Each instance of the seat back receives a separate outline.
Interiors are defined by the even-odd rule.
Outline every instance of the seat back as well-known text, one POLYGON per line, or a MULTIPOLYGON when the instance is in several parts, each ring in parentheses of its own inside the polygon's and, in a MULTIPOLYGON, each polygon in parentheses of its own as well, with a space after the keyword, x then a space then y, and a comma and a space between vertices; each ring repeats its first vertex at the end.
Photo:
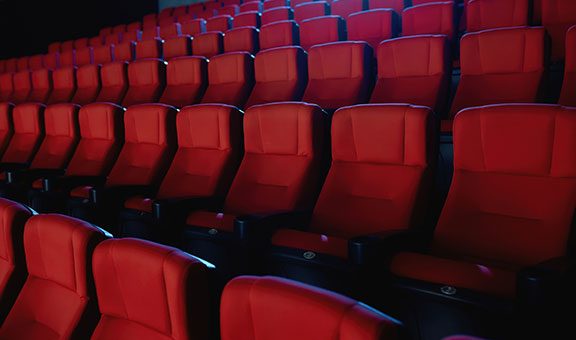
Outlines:
POLYGON ((406 36, 426 34, 443 34, 447 36, 450 41, 454 38, 456 29, 455 27, 454 4, 453 0, 444 2, 437 2, 427 3, 407 8, 402 12, 402 34, 406 36))
POLYGON ((188 56, 170 59, 167 69, 167 86, 158 102, 179 107, 183 107, 187 105, 198 103, 202 97, 206 89, 208 82, 207 70, 208 68, 208 61, 205 57, 188 56))
POLYGON ((263 50, 277 47, 299 45, 300 41, 298 24, 294 21, 281 21, 261 26, 259 38, 260 49, 263 50))
POLYGON ((65 51, 61 52, 60 57, 60 67, 69 67, 76 66, 77 62, 76 61, 76 51, 72 49, 73 50, 65 51))
POLYGON ((45 105, 38 103, 23 103, 13 108, 12 116, 14 127, 14 133, 1 159, 1 163, 29 163, 37 151, 44 136, 44 123, 43 116, 45 105))
POLYGON ((12 95, 14 90, 13 78, 14 74, 12 73, 2 73, 4 74, 0 74, 0 101, 4 102, 7 101, 11 100, 12 95))
POLYGON ((0 102, 0 158, 6 149, 14 133, 13 120, 12 114, 13 114, 14 105, 10 103, 6 102, 0 102))
POLYGON ((52 71, 48 69, 39 69, 41 70, 32 71, 31 75, 32 89, 28 101, 32 102, 36 102, 45 103, 50 96, 53 86, 52 75, 52 71))
POLYGON ((104 64, 101 68, 100 72, 102 85, 101 89, 96 100, 98 102, 108 102, 120 104, 124 98, 128 87, 128 62, 114 62, 112 63, 104 64))
POLYGON ((459 113, 454 120, 454 174, 449 193, 436 229, 432 249, 438 252, 452 254, 464 258, 480 259, 518 268, 536 264, 566 254, 576 203, 576 134, 576 109, 552 105, 509 104, 488 106, 468 109, 459 113))
POLYGON ((44 66, 49 69, 54 70, 60 67, 60 53, 58 52, 51 52, 51 53, 44 55, 43 62, 44 62, 44 66))
POLYGON ((160 38, 150 38, 137 43, 135 51, 135 60, 150 58, 161 59, 163 58, 163 40, 160 38))
POLYGON ((208 78, 209 82, 207 90, 202 99, 201 103, 221 103, 241 107, 246 103, 254 84, 254 57, 250 54, 246 52, 233 52, 216 56, 210 59, 208 66, 208 78))
POLYGON ((369 8, 371 9, 382 8, 390 8, 394 10, 399 14, 402 14, 403 11, 405 6, 405 1, 403 0, 369 0, 369 8))
POLYGON ((255 11, 250 11, 248 12, 240 13, 235 16, 233 22, 233 27, 236 28, 248 26, 249 27, 254 27, 259 28, 261 25, 261 15, 259 12, 255 11))
POLYGON ((189 21, 181 22, 181 32, 183 35, 187 35, 194 36, 201 33, 206 32, 206 20, 201 18, 192 20, 189 21))
POLYGON ((342 41, 347 39, 346 34, 346 23, 341 16, 330 15, 332 16, 326 16, 308 19, 301 22, 300 25, 300 45, 307 51, 314 45, 329 43, 329 42, 342 41))
POLYGON ((506 1, 494 0, 474 0, 469 2, 466 11, 466 32, 474 32, 483 30, 503 27, 528 26, 528 21, 530 4, 528 0, 510 0, 506 1))
POLYGON ((228 15, 217 15, 219 16, 214 16, 207 19, 206 22, 206 30, 210 32, 211 31, 219 31, 223 32, 228 30, 232 28, 232 23, 233 19, 232 16, 228 15))
POLYGON ((53 81, 53 90, 47 104, 64 103, 70 102, 73 97, 77 87, 76 76, 76 67, 68 67, 64 68, 61 68, 53 71, 52 75, 53 81))
POLYGON ((275 8, 281 7, 285 7, 290 5, 290 1, 288 0, 265 0, 263 3, 263 9, 264 11, 275 8))
POLYGON ((27 102, 32 89, 31 75, 31 71, 21 71, 13 74, 13 91, 11 101, 16 104, 27 102))
POLYGON ((181 35, 181 26, 178 22, 167 25, 161 26, 159 30, 159 37, 162 39, 167 39, 177 37, 181 35))
POLYGON ((298 5, 294 7, 294 19, 298 24, 305 20, 308 19, 330 15, 330 6, 328 2, 324 1, 315 1, 313 2, 306 2, 298 5))
POLYGON ((76 53, 76 61, 78 66, 88 65, 89 64, 93 64, 94 62, 93 49, 92 47, 86 47, 75 51, 77 52, 76 53))
POLYGON ((566 54, 563 83, 559 104, 569 106, 576 106, 576 33, 576 25, 571 27, 566 36, 566 54))
POLYGON ((125 42, 115 45, 114 46, 113 50, 114 54, 114 61, 117 62, 125 61, 130 62, 134 60, 136 51, 136 45, 137 43, 133 41, 125 42))
POLYGON ((563 61, 565 54, 565 47, 566 33, 571 26, 576 25, 576 2, 569 0, 542 0, 542 24, 551 38, 551 60, 554 62, 558 62, 563 61))
POLYGON ((388 339, 398 339, 400 326, 398 322, 375 310, 359 302, 335 293, 297 282, 277 277, 264 277, 242 276, 234 279, 227 284, 222 295, 220 311, 221 336, 222 340, 232 340, 240 337, 246 340, 264 339, 287 340, 291 339, 310 340, 323 340, 334 339, 336 333, 339 340, 363 339, 367 340, 388 339))
POLYGON ((316 105, 292 102, 286 102, 253 106, 247 110, 244 119, 244 136, 245 154, 226 199, 224 208, 226 213, 231 213, 236 215, 257 213, 300 210, 310 209, 316 197, 319 184, 323 145, 325 119, 323 111, 316 105))
POLYGON ((281 21, 293 20, 294 18, 293 9, 287 6, 283 7, 278 7, 266 10, 262 14, 261 19, 262 25, 268 24, 281 21))
POLYGON ((97 64, 104 64, 112 62, 114 59, 114 46, 105 45, 101 45, 103 46, 94 47, 94 63, 97 64))
POLYGON ((44 67, 44 60, 43 55, 35 55, 30 57, 29 66, 30 70, 33 71, 37 70, 45 68, 44 67))
POLYGON ((354 13, 361 12, 368 9, 368 0, 339 0, 332 2, 331 7, 331 11, 332 15, 338 15, 345 19, 350 15, 354 13))
POLYGON ((188 56, 192 54, 192 37, 188 35, 183 35, 178 37, 172 38, 165 40, 163 48, 163 54, 165 60, 170 61, 172 58, 184 56, 188 56))
POLYGON ((239 9, 240 13, 246 12, 250 12, 255 11, 261 13, 263 9, 262 7, 262 3, 259 1, 254 1, 250 2, 244 3, 239 6, 239 9))
POLYGON ((223 42, 224 36, 222 32, 212 31, 210 32, 201 33, 194 36, 192 43, 192 49, 193 55, 198 56, 202 56, 207 58, 211 58, 216 55, 223 53, 223 42))
POLYGON ((347 18, 348 36, 348 40, 365 41, 370 45, 375 53, 376 53, 379 44, 384 40, 392 38, 398 34, 399 18, 395 11, 391 9, 376 9, 352 14, 347 18))
POLYGON ((17 71, 22 71, 29 70, 29 61, 30 57, 26 56, 27 57, 22 57, 17 59, 17 71))
POLYGON ((255 54, 259 48, 259 43, 258 45, 259 37, 258 38, 259 31, 254 27, 242 27, 238 28, 231 29, 225 32, 224 39, 224 53, 233 52, 247 52, 251 54, 255 54))
POLYGON ((121 103, 125 107, 137 104, 157 102, 163 92, 166 82, 166 71, 167 63, 159 59, 140 59, 129 64, 128 69, 128 74, 129 86, 126 95, 121 103))
POLYGON ((76 75, 77 81, 77 89, 71 102, 81 105, 85 105, 94 102, 98 95, 101 88, 101 79, 100 74, 101 66, 97 64, 90 64, 88 65, 80 66, 77 71, 76 75))

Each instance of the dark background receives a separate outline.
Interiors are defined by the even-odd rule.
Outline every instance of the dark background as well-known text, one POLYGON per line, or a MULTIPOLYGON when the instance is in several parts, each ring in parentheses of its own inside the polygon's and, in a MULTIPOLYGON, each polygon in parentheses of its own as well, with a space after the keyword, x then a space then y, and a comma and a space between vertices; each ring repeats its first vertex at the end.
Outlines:
POLYGON ((158 0, 60 0, 46 1, 2 0, 0 4, 0 59, 46 53, 48 44, 54 41, 62 41, 84 37, 91 37, 97 35, 100 28, 140 20, 146 14, 158 11, 158 0))

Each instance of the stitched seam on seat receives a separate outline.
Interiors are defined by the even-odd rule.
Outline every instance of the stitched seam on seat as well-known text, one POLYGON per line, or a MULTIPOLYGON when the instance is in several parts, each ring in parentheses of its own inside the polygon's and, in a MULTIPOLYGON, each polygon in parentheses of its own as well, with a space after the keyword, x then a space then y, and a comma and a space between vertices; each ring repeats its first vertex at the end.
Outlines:
POLYGON ((549 168, 548 175, 552 177, 552 172, 554 164, 554 159, 556 148, 556 126, 558 122, 558 114, 555 114, 554 119, 554 121, 552 129, 552 142, 550 155, 549 162, 549 168))
POLYGON ((250 323, 252 329, 253 339, 253 340, 257 340, 256 333, 255 321, 252 308, 252 294, 255 287, 259 279, 255 279, 251 284, 251 286, 248 295, 248 305, 251 322, 250 323))
POLYGON ((114 272, 114 276, 118 285, 118 289, 120 292, 120 299, 122 303, 124 311, 125 318, 129 320, 130 320, 128 313, 127 307, 123 297, 124 297, 124 294, 122 294, 122 287, 120 283, 120 278, 118 274, 118 271, 113 251, 116 246, 115 242, 110 245, 110 246, 108 251, 111 259, 112 264, 112 268, 114 272))
POLYGON ((342 332, 342 327, 343 321, 351 310, 357 305, 358 305, 358 303, 354 303, 354 304, 349 305, 343 312, 338 323, 338 331, 336 335, 336 340, 341 340, 342 332))
POLYGON ((165 298, 165 302, 167 310, 168 320, 168 326, 169 328, 167 333, 172 334, 173 332, 171 312, 169 301, 168 298, 169 300, 167 289, 165 270, 165 266, 167 258, 172 255, 175 251, 171 251, 164 256, 162 260, 162 278, 163 290, 163 294, 165 298))

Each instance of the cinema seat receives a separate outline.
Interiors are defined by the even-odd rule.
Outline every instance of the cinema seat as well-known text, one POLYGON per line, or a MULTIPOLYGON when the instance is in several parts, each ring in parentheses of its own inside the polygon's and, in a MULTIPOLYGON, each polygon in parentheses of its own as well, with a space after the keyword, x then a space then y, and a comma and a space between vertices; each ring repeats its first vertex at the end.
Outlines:
POLYGON ((101 243, 94 252, 93 269, 99 307, 101 314, 100 320, 91 338, 93 340, 107 340, 118 339, 119 334, 124 339, 172 339, 176 340, 199 339, 209 339, 215 321, 209 311, 213 309, 213 288, 211 284, 211 265, 201 260, 174 248, 136 239, 111 239, 101 243), (131 288, 126 291, 126 284, 131 288), (147 282, 143 287, 142 282, 147 282))
POLYGON ((24 340, 43 339, 66 339, 76 336, 80 338, 90 337, 86 330, 95 323, 94 314, 97 310, 91 268, 93 250, 106 236, 101 230, 83 221, 60 215, 39 215, 30 218, 24 227, 24 246, 28 276, 24 285, 14 305, 0 329, 0 339, 20 339, 24 340))
POLYGON ((263 9, 264 11, 275 8, 281 7, 285 7, 290 6, 290 0, 265 0, 263 3, 263 9))
POLYGON ((551 62, 562 62, 565 56, 565 47, 566 33, 571 26, 576 25, 576 2, 569 0, 542 0, 542 23, 551 39, 551 62))
POLYGON ((216 10, 218 11, 218 15, 228 15, 232 17, 234 17, 239 11, 239 6, 237 5, 227 5, 229 6, 221 7, 223 8, 216 10))
POLYGON ((432 2, 406 8, 402 14, 402 35, 406 36, 426 34, 445 34, 450 41, 455 37, 456 29, 454 19, 454 2, 450 1, 444 2, 432 2))
POLYGON ((487 0, 473 0, 468 3, 466 14, 466 32, 474 32, 489 29, 505 27, 524 26, 528 26, 530 4, 528 0, 513 0, 509 1, 487 0))
POLYGON ((119 235, 144 238, 154 240, 168 242, 178 233, 175 226, 184 222, 186 211, 177 212, 173 210, 169 212, 163 211, 164 215, 154 212, 154 205, 158 203, 163 209, 165 204, 191 197, 208 197, 218 200, 223 200, 229 188, 242 156, 242 113, 234 107, 221 104, 200 104, 183 108, 178 114, 176 124, 178 139, 178 149, 170 167, 163 180, 156 195, 130 197, 124 203, 124 210, 120 213, 119 228, 119 235))
POLYGON ((266 10, 262 14, 261 20, 263 25, 264 25, 276 22, 289 20, 293 20, 293 9, 287 6, 285 7, 278 7, 266 10))
POLYGON ((29 62, 29 67, 31 71, 39 70, 44 68, 44 64, 43 55, 33 55, 35 56, 31 56, 29 62))
POLYGON ((13 77, 13 73, 2 73, 4 74, 0 74, 0 101, 3 102, 9 101, 11 100, 14 89, 13 77))
POLYGON ((375 53, 379 44, 384 40, 393 38, 398 34, 399 28, 399 17, 392 9, 376 9, 352 14, 348 16, 347 22, 348 32, 348 40, 363 41, 367 42, 372 48, 375 53))
POLYGON ((364 10, 368 10, 368 0, 340 0, 331 2, 331 15, 338 15, 345 19, 347 19, 351 14, 364 11, 364 10))
POLYGON ((576 25, 571 27, 566 36, 566 59, 564 76, 562 90, 559 103, 563 105, 576 107, 576 25))
POLYGON ((239 6, 239 11, 240 13, 249 12, 255 11, 260 13, 263 11, 262 8, 262 3, 259 1, 253 1, 251 2, 243 3, 243 4, 239 6))
POLYGON ((300 45, 307 51, 314 45, 323 44, 331 42, 342 41, 347 39, 346 34, 346 22, 341 16, 330 15, 332 16, 326 16, 308 19, 301 22, 300 25, 300 45))
POLYGON ((127 42, 132 41, 137 42, 141 41, 142 31, 136 30, 134 31, 130 31, 123 33, 122 34, 122 42, 127 42))
POLYGON ((401 15, 405 7, 405 1, 403 0, 370 0, 368 1, 369 5, 369 9, 385 8, 389 8, 394 10, 397 14, 401 15))
POLYGON ((127 25, 126 30, 126 32, 141 31, 142 29, 142 22, 138 21, 136 21, 127 25))
POLYGON ((401 326, 399 322, 359 302, 338 294, 294 281, 268 276, 262 277, 242 276, 234 279, 226 285, 221 299, 220 316, 221 339, 226 340, 242 339, 251 340, 259 338, 281 340, 295 339, 308 340, 324 340, 333 339, 336 333, 341 340, 363 339, 368 340, 391 340, 400 339, 400 330, 401 326))
MULTIPOLYGON (((158 26, 154 27, 152 27, 144 29, 142 32, 142 37, 141 35, 142 40, 146 40, 158 38, 160 37, 160 27, 158 26)), ((173 24, 173 21, 169 22, 171 23, 167 23, 164 25, 169 25, 173 24)))
POLYGON ((122 106, 127 107, 137 104, 150 103, 156 103, 164 90, 166 82, 166 71, 167 63, 159 59, 141 59, 133 62, 128 65, 128 77, 129 85, 125 96, 122 102, 122 106))
POLYGON ((254 57, 250 54, 246 52, 232 52, 213 57, 208 64, 208 87, 200 103, 221 103, 231 105, 242 108, 246 102, 251 92, 254 85, 254 57))
POLYGON ((254 11, 250 11, 248 12, 240 13, 234 16, 233 25, 234 28, 244 27, 246 26, 259 28, 261 25, 261 14, 258 12, 254 11))
POLYGON ((223 53, 223 42, 224 36, 222 32, 206 32, 195 35, 192 44, 192 49, 193 55, 198 56, 202 56, 208 58, 212 58, 212 57, 223 53))
POLYGON ((259 41, 259 30, 254 27, 241 27, 237 28, 231 29, 225 32, 223 44, 224 44, 224 53, 233 52, 247 52, 251 54, 257 54, 259 47, 258 43, 259 41))
MULTIPOLYGON (((17 169, 26 168, 32 160, 44 136, 44 123, 43 116, 45 105, 38 103, 26 103, 15 106, 12 112, 12 117, 14 132, 0 160, 0 168, 4 171, 12 169, 17 169)), ((3 180, 5 180, 5 174, 2 174, 3 180)))
POLYGON ((152 38, 145 40, 141 41, 136 44, 135 53, 135 60, 148 59, 163 59, 163 45, 164 41, 160 38, 152 38))
POLYGON ((294 21, 282 21, 264 25, 260 28, 259 42, 261 50, 284 46, 292 46, 300 44, 299 33, 299 25, 294 21))
POLYGON ((113 60, 116 62, 120 62, 125 61, 130 62, 135 59, 135 55, 136 47, 137 43, 133 41, 129 41, 114 46, 113 48, 114 56, 113 60))
POLYGON ((206 20, 201 18, 197 19, 181 22, 181 33, 184 35, 196 36, 198 34, 206 32, 206 20))
POLYGON ((350 42, 337 42, 313 46, 309 51, 308 64, 308 84, 303 97, 306 102, 317 104, 327 110, 332 111, 340 107, 364 103, 368 102, 372 81, 373 53, 368 43, 348 41, 350 42), (345 69, 342 65, 348 65, 345 69))
POLYGON ((24 71, 29 70, 29 57, 25 56, 17 59, 17 68, 16 66, 17 71, 24 71))
POLYGON ((102 45, 103 46, 94 47, 94 64, 100 64, 100 65, 112 62, 114 61, 114 46, 102 45))
POLYGON ((294 19, 298 24, 307 19, 308 19, 330 15, 330 6, 328 2, 324 1, 317 1, 309 2, 307 1, 294 7, 294 19))
POLYGON ((206 89, 208 82, 208 60, 203 57, 190 56, 188 57, 178 57, 170 60, 167 67, 167 85, 158 102, 178 107, 184 107, 184 106, 198 103, 202 97, 206 89))
POLYGON ((103 38, 100 36, 95 36, 89 39, 89 45, 96 48, 97 47, 102 46, 104 43, 103 38))
POLYGON ((449 82, 451 74, 450 59, 446 37, 442 35, 422 35, 418 36, 411 36, 382 41, 377 50, 378 66, 378 74, 377 81, 370 100, 371 103, 407 103, 426 106, 441 114, 446 111, 447 99, 449 91, 449 82))
POLYGON ((0 225, 0 232, 2 236, 0 243, 3 250, 3 255, 0 261, 1 274, 0 275, 0 322, 3 322, 14 303, 18 294, 24 283, 26 278, 26 267, 24 250, 23 245, 23 238, 24 226, 26 222, 32 215, 32 211, 28 208, 15 202, 4 199, 0 199, 0 214, 2 218, 0 225))
POLYGON ((291 46, 280 47, 264 50, 256 55, 254 66, 255 70, 255 85, 245 107, 260 104, 287 101, 299 101, 302 97, 307 81, 307 54, 301 47, 291 46))
POLYGON ((76 73, 77 89, 71 101, 73 103, 81 105, 85 105, 94 102, 98 96, 101 86, 101 75, 100 77, 101 66, 99 65, 89 64, 91 65, 85 65, 78 68, 76 73))
POLYGON ((76 67, 65 67, 53 71, 52 74, 53 89, 47 103, 48 104, 66 103, 70 102, 75 92, 77 87, 76 76, 76 67))
POLYGON ((77 52, 76 53, 76 64, 79 66, 87 65, 92 64, 94 63, 93 48, 91 47, 86 47, 75 51, 77 52))
POLYGON ((188 35, 184 35, 177 37, 168 39, 164 41, 163 54, 164 60, 169 61, 173 58, 177 57, 186 56, 192 55, 192 37, 188 35))
POLYGON ((74 50, 69 50, 60 53, 60 67, 64 68, 67 67, 71 67, 76 66, 76 51, 74 50))
POLYGON ((13 114, 14 104, 6 102, 0 102, 0 158, 3 155, 14 133, 13 114))
POLYGON ((65 52, 73 51, 74 49, 74 41, 72 40, 68 40, 63 42, 60 44, 60 52, 64 53, 65 52))
POLYGON ((48 45, 48 53, 59 52, 61 51, 61 43, 59 42, 53 42, 48 45))
POLYGON ((31 73, 30 71, 21 71, 13 74, 13 91, 11 96, 10 101, 16 104, 24 103, 27 102, 29 97, 32 90, 31 73))
POLYGON ((124 98, 128 87, 128 62, 115 62, 102 65, 100 72, 102 85, 101 89, 95 102, 108 102, 118 104, 120 104, 124 98))
POLYGON ((5 71, 7 72, 11 72, 13 73, 18 71, 17 68, 17 60, 16 58, 12 58, 5 61, 5 71))
POLYGON ((159 33, 159 37, 162 39, 167 39, 177 37, 181 35, 181 25, 178 23, 173 23, 168 25, 160 26, 159 33))
POLYGON ((213 31, 219 31, 224 32, 232 28, 232 25, 233 17, 229 15, 219 15, 207 19, 206 22, 206 29, 208 32, 213 31))
POLYGON ((52 71, 47 69, 39 69, 41 70, 32 71, 31 75, 32 89, 29 96, 28 101, 33 102, 46 103, 50 95, 53 88, 52 71))

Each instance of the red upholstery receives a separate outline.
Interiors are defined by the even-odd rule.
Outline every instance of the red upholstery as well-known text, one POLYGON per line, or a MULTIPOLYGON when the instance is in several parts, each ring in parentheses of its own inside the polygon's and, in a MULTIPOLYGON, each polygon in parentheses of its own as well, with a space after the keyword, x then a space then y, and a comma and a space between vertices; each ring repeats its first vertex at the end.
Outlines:
POLYGON ((221 340, 231 340, 241 338, 247 340, 264 339, 287 340, 291 339, 310 340, 325 340, 337 338, 341 340, 356 340, 399 339, 399 327, 394 320, 356 301, 335 293, 282 278, 242 276, 234 279, 227 284, 222 295, 220 311, 221 340))
POLYGON ((203 56, 207 58, 210 58, 223 52, 223 40, 224 36, 222 32, 208 32, 195 35, 192 43, 192 47, 193 55, 199 56, 203 56))
POLYGON ((116 45, 120 44, 123 40, 123 33, 112 33, 110 34, 109 34, 104 37, 104 43, 107 45, 116 45))
POLYGON ((370 102, 375 103, 407 103, 429 107, 439 113, 445 112, 446 107, 446 97, 448 93, 449 81, 451 74, 449 65, 450 57, 445 36, 441 35, 419 35, 387 40, 381 43, 377 50, 378 64, 378 78, 370 102))
POLYGON ((122 121, 124 110, 119 106, 109 103, 94 103, 83 106, 80 110, 79 114, 80 140, 66 170, 66 176, 105 176, 111 168, 118 154, 122 140, 122 121))
POLYGON ((136 42, 131 41, 129 42, 125 42, 114 46, 113 50, 114 56, 114 61, 119 62, 123 61, 127 61, 129 62, 135 59, 136 42))
POLYGON ((186 6, 179 6, 173 9, 175 10, 172 12, 172 16, 179 16, 187 13, 188 11, 188 7, 186 6))
POLYGON ((307 51, 314 45, 322 44, 337 41, 346 40, 346 22, 339 16, 324 16, 305 20, 300 23, 300 45, 307 51))
POLYGON ((40 69, 44 68, 44 63, 43 56, 41 55, 33 55, 35 56, 31 56, 29 60, 29 67, 31 71, 39 70, 40 69))
POLYGON ((247 52, 251 54, 255 54, 258 50, 258 35, 259 31, 254 27, 241 27, 226 31, 224 37, 224 53, 233 52, 247 52))
POLYGON ((153 206, 154 200, 151 198, 149 198, 141 196, 135 196, 127 199, 124 203, 124 207, 128 209, 136 210, 142 212, 152 213, 153 206))
POLYGON ((77 187, 72 189, 70 192, 70 196, 72 197, 79 198, 88 199, 90 194, 90 190, 94 187, 90 186, 80 186, 82 187, 77 187))
POLYGON ((454 123, 454 175, 449 193, 436 229, 429 256, 422 259, 421 255, 403 254, 393 261, 391 270, 400 276, 455 286, 485 293, 511 297, 515 292, 515 272, 520 268, 565 255, 576 201, 576 154, 573 149, 576 125, 576 110, 550 105, 511 104, 507 105, 495 105, 469 109, 458 113, 454 123))
POLYGON ((122 106, 126 107, 137 104, 146 103, 153 103, 158 101, 164 89, 166 81, 166 63, 159 59, 142 59, 132 62, 128 67, 128 75, 129 85, 127 93, 122 102, 122 106))
POLYGON ((74 49, 74 41, 72 40, 68 40, 63 42, 62 42, 60 46, 60 52, 64 52, 73 51, 74 49))
POLYGON ((178 23, 173 23, 173 24, 162 26, 160 26, 159 34, 160 38, 165 39, 167 39, 180 36, 181 34, 181 25, 178 23))
POLYGON ((99 229, 80 220, 55 214, 32 216, 26 224, 24 232, 24 247, 26 254, 26 262, 29 275, 24 286, 20 292, 14 306, 0 329, 0 339, 67 339, 72 336, 89 307, 95 303, 94 292, 89 287, 93 277, 89 270, 94 247, 105 237, 99 229))
POLYGON ((207 90, 202 99, 201 103, 223 103, 239 107, 243 107, 247 100, 254 84, 254 57, 250 54, 246 52, 232 52, 212 57, 208 65, 208 76, 209 82, 207 90))
POLYGON ((134 31, 132 31, 126 32, 122 34, 122 42, 127 42, 131 41, 138 42, 141 40, 141 34, 142 32, 138 30, 134 31))
POLYGON ((78 66, 80 66, 89 64, 93 64, 93 58, 94 60, 93 53, 93 48, 91 47, 86 47, 75 51, 77 52, 76 53, 76 62, 78 66))
POLYGON ((45 103, 48 99, 51 93, 53 85, 52 78, 52 71, 48 69, 41 69, 32 72, 31 77, 32 86, 32 90, 28 99, 31 102, 38 102, 45 103))
POLYGON ((289 0, 265 0, 263 3, 263 9, 264 11, 275 8, 280 7, 284 7, 289 6, 290 2, 289 0))
POLYGON ((64 169, 68 163, 75 149, 79 139, 78 122, 78 114, 79 106, 72 104, 54 104, 46 107, 44 114, 44 126, 45 136, 38 150, 31 163, 30 168, 35 169, 64 169))
POLYGON ((135 59, 147 59, 145 58, 162 59, 163 57, 163 40, 159 38, 155 38, 151 39, 140 41, 136 46, 135 55, 135 59))
POLYGON ((354 13, 360 12, 368 9, 368 0, 340 0, 332 2, 331 7, 331 15, 338 15, 347 20, 348 16, 354 13))
POLYGON ((411 7, 405 9, 402 15, 402 34, 405 36, 427 34, 444 34, 451 40, 455 34, 454 13, 454 4, 451 0, 446 2, 434 2, 411 7))
POLYGON ((208 63, 207 58, 191 56, 179 57, 171 59, 167 68, 167 84, 159 102, 178 107, 183 107, 187 105, 198 103, 206 88, 207 82, 207 75, 208 63))
POLYGON ((27 102, 32 88, 31 77, 31 72, 27 71, 21 71, 13 74, 13 91, 11 101, 16 104, 27 102))
POLYGON ((53 90, 47 103, 49 104, 70 102, 76 90, 77 85, 76 80, 76 67, 67 67, 65 68, 61 68, 53 71, 52 75, 53 85, 53 90))
POLYGON ((98 36, 96 36, 89 39, 89 45, 95 48, 98 47, 102 46, 104 42, 103 41, 102 37, 98 36))
POLYGON ((568 32, 566 36, 566 55, 565 70, 561 95, 559 103, 563 105, 572 106, 576 106, 576 24, 568 32))
POLYGON ((463 108, 498 103, 528 103, 537 101, 545 67, 544 50, 545 32, 543 28, 533 27, 535 28, 509 28, 489 30, 466 34, 461 41, 461 79, 452 105, 451 114, 453 115, 463 108))
POLYGON ((172 107, 161 104, 143 104, 128 108, 124 115, 125 141, 119 156, 110 173, 106 182, 107 187, 122 185, 145 185, 154 186, 158 184, 161 178, 166 171, 176 148, 174 125, 176 110, 172 107))
POLYGON ((65 51, 60 54, 60 67, 65 67, 76 66, 76 51, 74 50, 68 50, 70 51, 65 51))
POLYGON ((204 19, 196 19, 188 21, 184 22, 181 22, 181 32, 182 34, 187 35, 194 36, 201 33, 206 32, 206 20, 204 19))
POLYGON ((102 86, 97 98, 96 101, 101 102, 121 103, 126 93, 128 86, 128 62, 115 62, 103 65, 100 70, 102 86))
POLYGON ((287 46, 264 50, 256 55, 254 67, 255 69, 255 85, 246 105, 248 107, 258 104, 286 101, 299 101, 302 97, 306 85, 307 77, 307 56, 305 52, 302 48, 294 46, 287 46))
POLYGON ((114 51, 114 46, 101 45, 103 46, 94 47, 94 63, 97 64, 104 64, 109 63, 113 61, 114 51))
POLYGON ((292 7, 293 8, 297 7, 299 5, 310 1, 306 0, 290 0, 290 4, 292 7))
POLYGON ((566 33, 571 26, 576 25, 576 2, 569 0, 546 0, 542 2, 542 23, 551 38, 552 52, 551 57, 552 61, 562 61, 565 56, 565 47, 566 33))
POLYGON ((14 129, 14 133, 1 159, 1 163, 29 163, 35 154, 43 138, 43 114, 45 106, 39 103, 24 103, 16 106, 13 110, 12 114, 14 129))
POLYGON ((5 74, 0 74, 0 101, 3 102, 10 100, 12 96, 14 88, 13 79, 13 73, 3 73, 5 74))
POLYGON ((244 3, 243 4, 239 6, 239 9, 240 13, 253 11, 262 12, 262 3, 258 1, 254 1, 250 2, 244 3))
POLYGON ((468 3, 466 14, 466 28, 467 32, 472 32, 495 28, 505 27, 524 26, 528 26, 528 17, 530 4, 528 0, 510 0, 506 1, 496 0, 473 0, 468 3))
POLYGON ((6 149, 14 133, 13 120, 13 113, 14 105, 10 103, 6 102, 0 102, 0 155, 2 155, 6 149))
POLYGON ((142 30, 142 24, 140 21, 136 21, 127 25, 126 30, 128 32, 137 31, 142 30))
POLYGON ((206 30, 209 31, 219 31, 223 32, 228 30, 232 28, 232 22, 233 18, 229 15, 219 15, 207 19, 206 24, 206 30))
POLYGON ((314 46, 309 50, 308 84, 303 99, 304 101, 317 104, 326 109, 335 109, 345 106, 368 102, 371 81, 373 52, 366 42, 338 42, 314 46))
POLYGON ((152 14, 145 15, 142 20, 142 27, 144 28, 153 26, 157 26, 157 15, 154 13, 150 13, 152 14))
POLYGON ((294 20, 299 23, 300 23, 304 20, 312 18, 330 15, 330 7, 327 1, 315 1, 313 2, 306 2, 298 5, 294 7, 294 20))
POLYGON ((295 21, 281 21, 262 26, 260 30, 259 41, 261 50, 269 49, 271 48, 285 46, 299 45, 299 31, 298 26, 295 21))
POLYGON ((60 47, 61 43, 59 42, 53 42, 48 45, 48 51, 49 53, 60 52, 60 47))
MULTIPOLYGON (((145 28, 142 32, 142 37, 141 37, 143 41, 146 40, 154 39, 160 37, 160 27, 156 26, 156 27, 145 28)), ((170 23, 171 24, 173 23, 172 19, 170 23)), ((169 24, 165 24, 168 25, 170 25, 169 24)))
POLYGON ((233 22, 233 26, 236 28, 248 26, 251 27, 255 27, 259 28, 261 25, 261 14, 258 12, 254 11, 250 11, 248 12, 240 13, 235 16, 233 22))
POLYGON ((6 72, 17 72, 17 61, 16 57, 5 61, 6 65, 6 72))
POLYGON ((239 6, 237 5, 230 5, 223 7, 220 9, 218 9, 218 15, 228 15, 234 17, 239 11, 239 6))
POLYGON ((281 21, 292 20, 294 16, 292 8, 287 6, 285 7, 278 7, 266 10, 262 14, 261 20, 263 25, 281 21))
POLYGON ((77 89, 71 102, 81 105, 85 105, 94 102, 97 97, 101 87, 100 69, 101 69, 100 65, 95 65, 91 64, 79 67, 76 73, 77 89))
POLYGON ((369 0, 369 9, 384 8, 390 8, 394 10, 399 14, 403 14, 402 13, 405 7, 404 0, 369 0))
POLYGON ((348 34, 348 40, 366 41, 371 47, 375 53, 379 44, 384 40, 392 38, 396 35, 397 31, 398 19, 397 15, 392 9, 377 9, 353 14, 350 15, 347 20, 348 34))
POLYGON ((118 25, 113 27, 113 32, 116 33, 121 33, 126 32, 126 28, 127 28, 125 24, 120 24, 118 25))
POLYGON ((164 41, 163 51, 164 59, 168 61, 173 58, 178 57, 184 56, 188 56, 192 54, 192 40, 191 36, 187 35, 177 37, 168 39, 164 41))
POLYGON ((29 69, 29 57, 22 57, 17 59, 17 71, 25 71, 29 69))
POLYGON ((210 281, 207 265, 202 261, 177 249, 142 240, 130 239, 116 239, 103 242, 94 253, 93 266, 99 306, 102 316, 91 339, 96 340, 117 339, 120 334, 125 339, 172 339, 176 340, 193 339, 208 339, 210 335, 211 314, 206 312, 210 309, 210 281))

